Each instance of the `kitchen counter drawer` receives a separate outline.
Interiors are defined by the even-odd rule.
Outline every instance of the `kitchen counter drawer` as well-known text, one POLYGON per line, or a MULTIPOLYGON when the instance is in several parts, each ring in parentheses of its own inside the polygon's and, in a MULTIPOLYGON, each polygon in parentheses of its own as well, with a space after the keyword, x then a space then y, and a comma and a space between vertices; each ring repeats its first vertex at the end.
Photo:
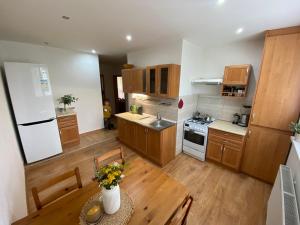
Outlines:
POLYGON ((238 141, 233 139, 227 138, 223 136, 219 136, 212 134, 210 134, 209 137, 209 139, 214 141, 217 142, 224 144, 230 145, 234 147, 241 148, 243 145, 243 140, 239 141, 238 139, 238 141))
POLYGON ((61 143, 63 147, 70 147, 76 145, 80 143, 79 129, 78 128, 77 118, 76 113, 75 115, 71 115, 63 116, 58 117, 57 119, 60 135, 61 143))
POLYGON ((58 120, 58 124, 59 128, 67 127, 77 125, 77 119, 76 115, 72 115, 70 116, 59 117, 58 120))
POLYGON ((213 128, 209 128, 209 134, 212 135, 222 138, 222 139, 231 140, 235 142, 243 142, 244 136, 239 135, 223 131, 214 129, 213 128))

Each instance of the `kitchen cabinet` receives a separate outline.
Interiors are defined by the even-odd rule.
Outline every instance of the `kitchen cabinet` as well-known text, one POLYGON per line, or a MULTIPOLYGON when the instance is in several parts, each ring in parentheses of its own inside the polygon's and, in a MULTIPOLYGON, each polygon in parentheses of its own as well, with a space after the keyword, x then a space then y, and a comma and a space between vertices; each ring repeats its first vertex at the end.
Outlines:
POLYGON ((134 150, 138 153, 152 161, 157 164, 161 166, 165 165, 175 157, 176 139, 176 125, 167 128, 162 130, 155 130, 131 121, 122 118, 118 118, 118 137, 120 141, 128 146, 134 150))
POLYGON ((253 108, 250 120, 250 124, 277 129, 285 131, 289 131, 289 123, 298 119, 300 108, 300 93, 299 89, 300 83, 300 31, 299 32, 285 35, 267 35, 265 42, 263 59, 261 69, 259 80, 257 86, 253 108))
POLYGON ((244 145, 244 136, 239 135, 215 129, 209 128, 208 142, 207 149, 206 157, 211 160, 233 169, 239 172, 244 145))
POLYGON ((289 125, 291 121, 297 121, 300 110, 300 94, 299 90, 300 82, 300 50, 300 27, 293 27, 291 28, 272 30, 266 32, 265 42, 259 79, 256 88, 252 111, 250 117, 250 126, 245 148, 245 152, 242 163, 242 171, 247 174, 253 176, 270 183, 273 183, 280 163, 285 163, 290 147, 290 141, 289 137, 293 134, 289 130, 289 125))
POLYGON ((238 65, 226 66, 224 72, 223 83, 221 89, 221 95, 223 96, 236 97, 246 97, 248 86, 251 69, 251 65, 247 64, 245 65, 238 65))
POLYGON ((146 93, 146 73, 144 69, 123 69, 122 72, 123 87, 123 91, 126 93, 146 93))
POLYGON ((147 95, 153 96, 157 96, 158 91, 157 90, 157 86, 158 78, 157 71, 158 71, 156 66, 151 66, 153 67, 147 67, 146 70, 146 75, 147 91, 147 95))
POLYGON ((242 166, 241 167, 242 172, 268 182, 273 183, 276 177, 277 172, 280 164, 285 164, 288 154, 290 146, 290 133, 272 129, 254 126, 250 126, 248 130, 242 166))
POLYGON ((164 65, 158 65, 157 68, 157 77, 158 97, 174 98, 178 97, 179 92, 180 74, 180 66, 175 64, 168 64, 164 65))
POLYGON ((61 116, 57 118, 58 125, 60 136, 62 147, 69 147, 80 144, 79 129, 78 131, 77 116, 75 115, 68 115, 66 116, 61 116))

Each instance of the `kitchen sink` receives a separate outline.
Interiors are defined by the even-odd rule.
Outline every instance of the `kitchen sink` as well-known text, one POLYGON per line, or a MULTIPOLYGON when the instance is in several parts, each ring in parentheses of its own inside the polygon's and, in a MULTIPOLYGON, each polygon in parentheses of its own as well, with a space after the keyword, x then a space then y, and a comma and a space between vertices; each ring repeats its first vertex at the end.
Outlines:
POLYGON ((165 128, 173 125, 174 123, 164 120, 155 120, 154 122, 150 123, 150 127, 151 126, 157 129, 165 128))

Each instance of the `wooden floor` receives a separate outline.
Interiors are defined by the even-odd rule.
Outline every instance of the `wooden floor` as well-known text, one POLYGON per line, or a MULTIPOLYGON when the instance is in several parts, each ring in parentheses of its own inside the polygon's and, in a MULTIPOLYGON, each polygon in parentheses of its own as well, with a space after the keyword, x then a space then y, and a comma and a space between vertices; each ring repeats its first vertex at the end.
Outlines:
MULTIPOLYGON (((265 225, 266 211, 267 201, 271 190, 271 186, 248 176, 236 173, 218 166, 209 162, 202 162, 194 159, 184 154, 180 154, 171 162, 162 169, 174 178, 186 185, 194 199, 194 202, 188 218, 188 225, 265 225)), ((108 132, 105 140, 97 140, 103 136, 103 134, 99 135, 91 134, 83 138, 90 141, 86 148, 83 142, 83 147, 71 150, 69 153, 32 165, 26 167, 27 195, 29 212, 35 211, 34 203, 31 194, 31 188, 36 185, 45 181, 54 176, 58 175, 64 171, 71 170, 77 166, 79 167, 82 179, 84 185, 91 181, 94 171, 93 162, 93 158, 120 145, 120 143, 115 139, 116 131, 108 132)), ((137 156, 131 149, 124 147, 126 155, 126 159, 131 159, 137 156)))

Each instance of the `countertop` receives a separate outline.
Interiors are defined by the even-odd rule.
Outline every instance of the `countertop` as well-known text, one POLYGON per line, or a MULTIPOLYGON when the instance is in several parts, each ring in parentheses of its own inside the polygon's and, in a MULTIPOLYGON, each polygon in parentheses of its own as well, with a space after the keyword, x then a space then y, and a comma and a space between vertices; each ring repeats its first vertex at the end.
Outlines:
POLYGON ((149 114, 143 113, 142 115, 138 114, 134 114, 130 112, 127 112, 123 113, 115 114, 115 116, 132 122, 136 123, 149 128, 156 130, 161 130, 165 129, 174 125, 176 125, 176 122, 174 121, 163 118, 161 119, 164 120, 171 122, 171 125, 169 126, 159 128, 149 125, 153 122, 157 120, 155 116, 149 114))
POLYGON ((67 116, 76 115, 76 111, 73 109, 68 109, 65 111, 61 111, 57 109, 56 110, 56 114, 57 118, 67 116))
POLYGON ((227 132, 239 135, 245 136, 247 132, 247 127, 242 127, 231 123, 231 122, 220 120, 215 120, 215 121, 207 126, 210 128, 211 128, 227 132))

